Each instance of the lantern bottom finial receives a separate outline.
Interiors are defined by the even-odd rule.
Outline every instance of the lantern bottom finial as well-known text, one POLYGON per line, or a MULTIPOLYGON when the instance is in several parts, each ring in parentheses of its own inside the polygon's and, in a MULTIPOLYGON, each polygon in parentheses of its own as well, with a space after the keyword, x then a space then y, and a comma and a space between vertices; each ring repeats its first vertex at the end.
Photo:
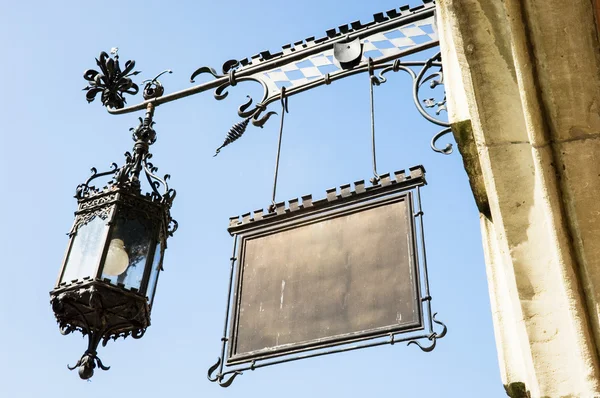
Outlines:
POLYGON ((72 367, 68 365, 66 366, 71 370, 78 368, 78 373, 81 379, 89 379, 93 376, 95 367, 98 367, 103 370, 109 370, 111 366, 104 366, 100 359, 95 352, 86 351, 77 363, 72 367))
POLYGON ((74 366, 67 366, 71 370, 78 369, 79 376, 83 379, 89 379, 94 375, 94 371, 97 367, 103 370, 110 370, 109 366, 104 366, 97 354, 97 350, 101 342, 104 347, 110 339, 115 340, 121 337, 125 338, 129 336, 135 339, 141 338, 150 324, 150 311, 147 298, 134 291, 129 291, 119 286, 114 286, 106 281, 93 280, 82 283, 78 282, 60 287, 51 292, 51 303, 59 325, 61 334, 67 335, 77 331, 88 337, 87 349, 74 366))

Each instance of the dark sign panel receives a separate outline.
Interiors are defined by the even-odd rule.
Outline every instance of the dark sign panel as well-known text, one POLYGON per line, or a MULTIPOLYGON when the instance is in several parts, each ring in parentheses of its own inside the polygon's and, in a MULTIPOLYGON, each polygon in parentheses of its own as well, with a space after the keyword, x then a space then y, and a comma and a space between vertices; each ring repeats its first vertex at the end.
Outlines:
POLYGON ((227 364, 233 364, 330 346, 423 328, 418 265, 415 252, 414 221, 411 191, 400 190, 402 184, 394 184, 388 179, 389 185, 365 189, 361 186, 354 192, 342 189, 342 194, 328 192, 328 198, 318 202, 308 202, 272 213, 271 217, 259 215, 229 230, 239 238, 227 364))

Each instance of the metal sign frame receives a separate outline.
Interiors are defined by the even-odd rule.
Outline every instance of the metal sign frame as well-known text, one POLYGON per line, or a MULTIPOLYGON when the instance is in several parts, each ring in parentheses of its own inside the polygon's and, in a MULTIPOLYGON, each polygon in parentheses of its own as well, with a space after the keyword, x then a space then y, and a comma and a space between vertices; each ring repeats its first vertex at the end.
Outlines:
POLYGON ((237 376, 244 371, 296 360, 376 346, 404 342, 418 345, 423 351, 430 352, 435 348, 437 339, 445 337, 447 329, 443 323, 435 318, 436 314, 432 312, 427 269, 420 188, 426 184, 424 167, 418 166, 409 169, 409 174, 403 171, 382 175, 380 182, 366 188, 363 180, 355 182, 353 191, 350 184, 342 185, 338 194, 337 188, 328 189, 326 198, 314 202, 311 195, 303 196, 301 202, 297 199, 279 203, 266 211, 260 210, 231 218, 228 230, 234 237, 233 253, 231 259, 225 319, 220 357, 208 372, 208 379, 224 387, 229 386, 237 376), (391 204, 402 200, 406 201, 412 243, 411 251, 415 274, 415 300, 418 304, 418 323, 402 324, 333 336, 271 349, 239 354, 235 349, 243 274, 241 268, 245 239, 284 230, 307 223, 313 223, 348 212, 358 212, 365 209, 391 204), (442 331, 438 333, 434 329, 434 324, 442 325, 442 331))
MULTIPOLYGON (((250 243, 271 238, 275 235, 287 232, 293 234, 297 228, 305 229, 341 218, 402 202, 407 222, 408 248, 408 269, 410 276, 407 283, 410 288, 411 303, 416 304, 420 301, 419 276, 415 246, 412 192, 394 191, 374 196, 367 195, 356 195, 336 206, 315 206, 289 220, 268 219, 267 223, 249 230, 234 230, 234 235, 238 246, 235 265, 236 271, 231 308, 232 315, 230 324, 227 365, 249 362, 253 360, 261 360, 288 354, 331 347, 351 341, 360 341, 403 331, 419 330, 423 328, 422 312, 420 306, 414 305, 411 316, 408 321, 399 321, 395 324, 372 326, 367 329, 335 334, 326 337, 314 338, 299 342, 286 344, 241 353, 238 346, 243 308, 242 292, 245 288, 245 275, 250 273, 248 266, 250 262, 247 258, 247 249, 250 243)), ((284 242, 284 246, 295 246, 294 242, 284 242)), ((327 297, 320 296, 319 300, 327 301, 327 297)), ((267 244, 271 250, 276 248, 267 244)), ((309 255, 305 257, 312 257, 314 262, 314 256, 309 255)), ((281 285, 285 288, 285 282, 281 285)))

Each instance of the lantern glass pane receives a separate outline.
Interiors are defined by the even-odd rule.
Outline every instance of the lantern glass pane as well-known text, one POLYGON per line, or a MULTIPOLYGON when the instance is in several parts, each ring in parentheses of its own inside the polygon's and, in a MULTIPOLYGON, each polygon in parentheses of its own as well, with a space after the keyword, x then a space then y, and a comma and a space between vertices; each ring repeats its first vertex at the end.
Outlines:
POLYGON ((107 220, 104 220, 100 217, 94 217, 93 219, 78 228, 73 240, 61 282, 71 283, 74 280, 80 280, 84 277, 95 277, 96 266, 99 262, 104 244, 104 238, 108 229, 107 220))
POLYGON ((103 268, 102 275, 102 279, 109 279, 112 284, 124 284, 124 287, 128 289, 134 288, 139 290, 141 285, 148 256, 150 252, 153 241, 151 237, 151 231, 146 228, 140 221, 133 219, 127 219, 118 217, 111 235, 103 268))
POLYGON ((147 296, 149 300, 151 304, 155 293, 156 284, 158 279, 158 275, 160 271, 162 254, 161 251, 161 245, 159 241, 156 248, 153 261, 148 284, 147 291, 147 296))

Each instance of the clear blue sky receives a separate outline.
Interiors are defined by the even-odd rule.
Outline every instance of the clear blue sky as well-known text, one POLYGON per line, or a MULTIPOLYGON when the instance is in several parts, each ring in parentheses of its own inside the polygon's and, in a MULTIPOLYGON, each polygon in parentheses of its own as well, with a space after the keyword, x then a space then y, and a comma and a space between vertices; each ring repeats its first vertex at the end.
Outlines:
MULTIPOLYGON (((48 301, 58 272, 76 207, 74 188, 88 177, 90 167, 104 168, 114 161, 120 163, 132 144, 128 129, 136 125, 138 114, 111 117, 97 102, 86 104, 82 71, 92 67, 100 51, 119 46, 121 59, 136 59, 140 82, 169 67, 175 72, 162 78, 168 92, 190 87, 189 76, 198 66, 209 65, 218 69, 225 60, 249 56, 265 49, 276 50, 283 44, 324 33, 327 29, 404 4, 388 0, 376 2, 319 0, 242 2, 158 1, 99 2, 39 1, 29 2, 5 1, 0 14, 0 44, 3 51, 0 67, 0 162, 3 172, 4 194, 0 196, 3 218, 1 231, 2 273, 0 280, 0 396, 12 398, 82 396, 91 397, 120 397, 135 394, 146 397, 375 397, 387 395, 406 397, 505 397, 498 369, 477 212, 458 151, 448 157, 431 152, 428 142, 437 129, 420 117, 411 102, 407 77, 398 75, 376 90, 379 170, 383 173, 423 164, 427 170, 429 184, 423 191, 433 306, 450 331, 431 354, 403 345, 388 346, 280 365, 244 374, 228 390, 206 381, 206 370, 218 357, 223 317, 231 239, 226 231, 228 217, 269 205, 279 120, 273 120, 262 129, 250 128, 242 139, 213 159, 212 155, 237 117, 236 109, 247 93, 258 93, 251 84, 237 86, 225 101, 218 102, 208 93, 159 107, 156 112, 158 140, 153 149, 154 161, 162 173, 170 173, 178 193, 172 213, 181 224, 168 249, 152 315, 152 325, 142 340, 120 340, 99 351, 101 359, 113 368, 107 372, 98 371, 90 383, 82 380, 65 366, 76 362, 87 346, 79 335, 60 336, 48 301)), ((327 188, 370 177, 368 80, 364 74, 289 99, 290 113, 286 118, 278 196, 281 201, 309 193, 321 198, 327 188)), ((130 104, 139 103, 140 97, 128 99, 130 104)))

